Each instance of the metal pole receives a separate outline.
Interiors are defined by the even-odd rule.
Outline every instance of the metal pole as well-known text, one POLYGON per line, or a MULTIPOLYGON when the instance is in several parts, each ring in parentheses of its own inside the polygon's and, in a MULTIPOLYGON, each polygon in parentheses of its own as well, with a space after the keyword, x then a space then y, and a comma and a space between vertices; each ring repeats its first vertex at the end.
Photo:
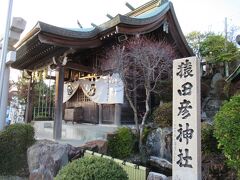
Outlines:
POLYGON ((3 127, 5 127, 6 114, 8 103, 9 81, 10 69, 9 65, 7 65, 4 70, 4 76, 3 85, 4 87, 2 91, 2 98, 0 103, 1 107, 0 111, 1 117, 3 120, 3 127))
MULTIPOLYGON (((0 61, 0 102, 2 102, 3 95, 2 93, 4 82, 3 84, 5 68, 6 57, 8 49, 8 41, 9 33, 11 18, 12 10, 13 0, 9 0, 8 7, 8 9, 6 23, 4 35, 2 50, 0 61)), ((1 116, 0 119, 0 130, 2 130, 4 128, 5 122, 4 116, 1 116)), ((1 106, 0 109, 1 109, 5 108, 1 106)))
MULTIPOLYGON (((225 17, 225 41, 224 45, 225 49, 225 53, 227 53, 227 36, 228 32, 226 31, 228 31, 227 22, 227 17, 225 17)), ((229 75, 229 66, 227 60, 225 63, 225 76, 228 77, 229 75)))

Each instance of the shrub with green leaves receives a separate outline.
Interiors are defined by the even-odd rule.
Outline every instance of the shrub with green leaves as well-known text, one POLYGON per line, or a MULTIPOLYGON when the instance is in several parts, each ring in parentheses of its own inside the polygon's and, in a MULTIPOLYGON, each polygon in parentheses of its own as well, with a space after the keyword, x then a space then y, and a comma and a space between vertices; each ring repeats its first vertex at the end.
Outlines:
POLYGON ((170 103, 165 103, 162 105, 156 108, 153 113, 153 117, 154 121, 158 126, 162 128, 167 127, 171 127, 172 125, 172 103, 168 102, 170 103))
POLYGON ((27 165, 27 148, 31 146, 35 141, 34 136, 34 129, 31 125, 25 124, 13 124, 8 127, 4 130, 0 132, 0 175, 24 175, 28 166, 27 165))
POLYGON ((201 138, 202 150, 203 154, 210 154, 212 153, 216 154, 221 153, 221 150, 216 146, 218 145, 217 140, 214 136, 213 131, 214 133, 214 126, 210 124, 206 123, 202 123, 201 132, 201 138))
POLYGON ((127 174, 122 168, 122 167, 112 160, 99 157, 91 156, 89 157, 84 157, 80 159, 74 161, 70 163, 61 169, 55 179, 56 180, 127 180, 128 178, 127 174))
POLYGON ((229 165, 238 171, 238 175, 240 179, 240 95, 237 96, 233 96, 229 101, 224 103, 219 112, 215 115, 214 120, 214 134, 218 141, 219 145, 227 159, 229 165))
POLYGON ((130 128, 124 127, 120 128, 116 131, 116 134, 108 140, 108 154, 113 157, 116 158, 123 159, 131 155, 133 151, 135 142, 135 137, 130 128))

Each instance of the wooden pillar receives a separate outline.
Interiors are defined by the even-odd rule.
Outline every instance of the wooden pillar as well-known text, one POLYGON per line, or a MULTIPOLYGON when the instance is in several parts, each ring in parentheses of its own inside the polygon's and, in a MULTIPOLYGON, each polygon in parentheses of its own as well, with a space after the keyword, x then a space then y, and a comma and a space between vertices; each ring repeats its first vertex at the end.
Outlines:
POLYGON ((121 125, 121 104, 115 104, 114 119, 114 124, 118 126, 121 125))
POLYGON ((34 80, 31 84, 30 89, 30 93, 29 104, 28 119, 28 123, 32 121, 33 119, 33 115, 34 101, 34 93, 33 95, 34 91, 33 88, 34 90, 34 84, 35 86, 34 82, 34 80))
POLYGON ((98 114, 99 124, 102 124, 102 120, 103 116, 102 111, 102 104, 98 104, 98 114))
POLYGON ((53 138, 56 140, 60 140, 62 135, 62 117, 63 101, 63 97, 64 79, 64 67, 60 64, 58 64, 56 68, 56 73, 55 71, 56 77, 55 95, 55 116, 54 123, 53 138))
POLYGON ((27 123, 31 122, 32 120, 33 103, 33 85, 34 83, 32 81, 32 75, 29 80, 28 88, 27 99, 26 110, 25 117, 24 121, 27 123))

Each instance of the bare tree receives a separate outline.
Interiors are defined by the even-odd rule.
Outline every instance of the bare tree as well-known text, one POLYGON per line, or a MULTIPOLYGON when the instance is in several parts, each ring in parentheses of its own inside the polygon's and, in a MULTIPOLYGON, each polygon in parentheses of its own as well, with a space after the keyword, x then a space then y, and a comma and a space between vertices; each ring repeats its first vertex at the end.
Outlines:
POLYGON ((159 81, 165 78, 171 74, 172 70, 172 61, 174 58, 176 53, 175 52, 171 45, 165 42, 151 39, 141 36, 143 37, 133 38, 129 40, 125 43, 120 45, 114 46, 113 49, 108 51, 106 58, 105 68, 107 63, 111 69, 113 69, 118 72, 124 84, 125 95, 133 111, 134 115, 134 120, 136 127, 136 129, 139 134, 139 146, 140 152, 142 149, 142 144, 143 130, 148 116, 150 111, 150 98, 152 93, 156 90, 156 86, 159 81), (138 104, 137 99, 138 99, 137 94, 139 95, 139 92, 145 92, 140 94, 144 100, 145 107, 143 111, 139 112, 138 104))

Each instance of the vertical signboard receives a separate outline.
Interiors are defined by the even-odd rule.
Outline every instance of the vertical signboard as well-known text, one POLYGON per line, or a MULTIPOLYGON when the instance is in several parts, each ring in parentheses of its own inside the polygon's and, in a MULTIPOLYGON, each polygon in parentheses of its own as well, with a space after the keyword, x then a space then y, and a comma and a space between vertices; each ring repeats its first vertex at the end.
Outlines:
POLYGON ((201 180, 201 126, 200 111, 201 113, 200 104, 200 61, 195 57, 188 57, 190 58, 177 59, 173 61, 173 180, 201 180))

